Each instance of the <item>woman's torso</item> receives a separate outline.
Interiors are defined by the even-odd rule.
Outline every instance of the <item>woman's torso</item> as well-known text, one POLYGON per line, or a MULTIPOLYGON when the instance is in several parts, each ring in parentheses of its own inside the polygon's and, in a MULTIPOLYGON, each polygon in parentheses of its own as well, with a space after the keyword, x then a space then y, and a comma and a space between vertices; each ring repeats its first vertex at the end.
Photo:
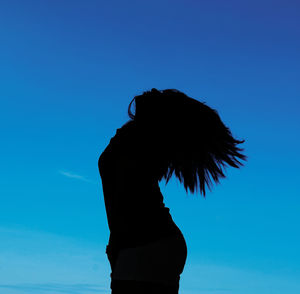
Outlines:
POLYGON ((98 164, 101 177, 106 210, 110 232, 110 237, 107 251, 117 251, 123 248, 130 248, 144 245, 168 236, 182 234, 174 222, 169 212, 169 208, 165 207, 160 189, 157 180, 153 177, 149 168, 151 162, 148 158, 147 153, 143 151, 143 146, 138 144, 133 124, 129 124, 117 130, 115 137, 111 139, 109 144, 100 156, 98 164))

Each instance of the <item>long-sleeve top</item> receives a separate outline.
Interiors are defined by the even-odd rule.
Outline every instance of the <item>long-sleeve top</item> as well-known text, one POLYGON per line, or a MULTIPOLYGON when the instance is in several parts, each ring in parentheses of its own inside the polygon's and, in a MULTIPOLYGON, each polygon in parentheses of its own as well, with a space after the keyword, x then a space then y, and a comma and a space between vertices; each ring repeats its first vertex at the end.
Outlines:
POLYGON ((106 211, 110 233, 109 242, 105 252, 114 254, 121 250, 119 249, 140 246, 155 241, 163 237, 180 233, 179 229, 173 221, 169 211, 163 202, 163 196, 161 192, 157 181, 149 172, 147 159, 147 155, 138 142, 133 124, 128 124, 117 130, 115 136, 111 138, 110 142, 99 158, 98 165, 101 178, 106 211))

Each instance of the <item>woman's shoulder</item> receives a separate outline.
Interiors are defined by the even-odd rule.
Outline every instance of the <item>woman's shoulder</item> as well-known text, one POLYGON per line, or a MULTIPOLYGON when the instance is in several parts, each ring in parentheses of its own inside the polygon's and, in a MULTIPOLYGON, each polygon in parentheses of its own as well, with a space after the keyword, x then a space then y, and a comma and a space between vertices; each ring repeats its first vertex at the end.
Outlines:
POLYGON ((126 122, 121 128, 117 128, 115 136, 118 137, 125 137, 134 136, 136 132, 136 123, 132 120, 130 120, 126 122))
POLYGON ((137 126, 135 121, 129 119, 121 128, 117 128, 115 133, 113 137, 111 138, 109 143, 106 149, 107 153, 108 153, 115 158, 124 157, 130 157, 132 160, 145 161, 150 158, 154 155, 154 151, 152 147, 153 143, 151 139, 147 139, 141 130, 137 126))
POLYGON ((116 157, 120 155, 127 155, 133 152, 136 145, 136 141, 135 129, 134 124, 130 121, 129 121, 120 128, 117 128, 115 134, 111 138, 103 153, 106 155, 110 154, 112 157, 116 157))

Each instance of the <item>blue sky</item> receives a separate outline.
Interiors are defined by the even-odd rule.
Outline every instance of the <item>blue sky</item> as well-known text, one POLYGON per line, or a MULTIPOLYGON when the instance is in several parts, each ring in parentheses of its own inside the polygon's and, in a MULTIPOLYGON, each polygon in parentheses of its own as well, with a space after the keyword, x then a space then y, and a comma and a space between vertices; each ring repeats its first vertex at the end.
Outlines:
POLYGON ((1 159, 0 212, 0 293, 11 294, 34 293, 72 294, 109 293, 109 264, 104 253, 109 235, 100 178, 97 165, 98 158, 117 129, 128 120, 127 107, 133 97, 154 87, 158 89, 175 88, 217 109, 223 121, 237 138, 246 140, 243 146, 249 161, 239 170, 230 168, 226 170, 227 177, 204 198, 185 194, 184 188, 174 179, 166 186, 161 182, 161 189, 174 220, 184 234, 188 247, 188 258, 181 282, 181 294, 208 293, 261 294, 300 293, 299 181, 300 147, 299 130, 300 22, 298 1, 283 1, 215 1, 167 0, 153 1, 31 1, 9 0, 0 3, 0 97, 1 159))

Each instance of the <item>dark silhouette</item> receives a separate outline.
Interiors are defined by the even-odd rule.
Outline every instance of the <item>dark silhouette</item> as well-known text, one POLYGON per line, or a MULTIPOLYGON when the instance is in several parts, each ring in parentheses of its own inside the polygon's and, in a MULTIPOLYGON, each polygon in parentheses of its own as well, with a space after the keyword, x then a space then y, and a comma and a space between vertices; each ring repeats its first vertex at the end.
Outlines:
POLYGON ((185 187, 186 192, 198 192, 205 197, 205 189, 206 185, 211 191, 211 176, 215 183, 219 183, 219 178, 225 178, 222 168, 227 165, 237 168, 243 164, 238 159, 246 160, 246 156, 239 152, 244 150, 235 145, 245 142, 234 139, 229 129, 222 123, 217 111, 177 90, 169 89, 160 91, 153 89, 135 97, 130 103, 128 109, 130 120, 119 129, 99 158, 98 164, 101 178, 110 234, 109 242, 106 248, 106 252, 111 266, 111 284, 112 294, 126 293, 153 294, 165 293, 177 294, 179 290, 180 275, 183 271, 187 256, 187 249, 184 237, 169 213, 169 208, 165 207, 158 183, 164 178, 168 182, 173 173, 185 187), (135 114, 131 113, 131 107, 135 101, 135 114))

